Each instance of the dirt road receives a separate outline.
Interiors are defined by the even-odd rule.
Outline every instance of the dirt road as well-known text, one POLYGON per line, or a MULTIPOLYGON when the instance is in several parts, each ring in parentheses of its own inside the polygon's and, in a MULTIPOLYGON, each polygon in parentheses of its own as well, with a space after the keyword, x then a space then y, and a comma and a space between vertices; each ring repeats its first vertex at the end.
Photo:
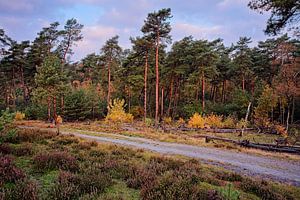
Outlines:
POLYGON ((281 182, 289 183, 293 185, 300 186, 300 161, 293 161, 289 160, 256 155, 252 155, 240 152, 227 151, 222 149, 213 148, 196 146, 175 143, 161 142, 143 138, 125 136, 121 135, 89 131, 84 131, 84 135, 82 131, 71 130, 73 131, 62 131, 62 134, 72 134, 78 137, 103 142, 113 143, 119 145, 128 146, 152 151, 164 154, 180 155, 198 159, 205 163, 219 166, 232 171, 250 176, 255 176, 281 182))

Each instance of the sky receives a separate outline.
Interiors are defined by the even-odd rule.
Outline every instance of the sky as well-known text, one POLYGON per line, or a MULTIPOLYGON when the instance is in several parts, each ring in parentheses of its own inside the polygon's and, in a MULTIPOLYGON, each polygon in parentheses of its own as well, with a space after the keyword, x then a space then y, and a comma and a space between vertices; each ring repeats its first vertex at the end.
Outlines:
POLYGON ((164 8, 171 8, 172 14, 171 24, 172 28, 171 34, 173 42, 179 40, 186 36, 192 35, 195 39, 204 39, 211 40, 219 38, 223 39, 226 45, 230 45, 237 42, 240 36, 252 37, 253 44, 266 39, 266 37, 263 32, 268 16, 267 14, 262 15, 252 10, 247 7, 248 0, 0 0, 0 28, 4 29, 9 36, 15 40, 19 41, 26 40, 34 40, 40 30, 53 22, 58 21, 62 28, 67 19, 76 18, 84 27, 82 31, 84 38, 73 47, 74 53, 71 60, 78 60, 90 53, 99 53, 100 49, 106 40, 116 35, 120 36, 119 43, 124 48, 130 48, 130 42, 128 38, 142 35, 140 30, 148 13, 164 8))

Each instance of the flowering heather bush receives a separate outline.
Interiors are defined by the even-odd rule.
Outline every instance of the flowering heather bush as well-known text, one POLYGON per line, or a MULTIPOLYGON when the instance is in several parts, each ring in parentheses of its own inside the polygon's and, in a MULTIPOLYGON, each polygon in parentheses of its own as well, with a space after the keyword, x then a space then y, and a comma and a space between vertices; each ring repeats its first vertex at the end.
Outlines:
POLYGON ((80 194, 79 187, 77 184, 79 181, 76 175, 66 171, 60 171, 58 178, 54 185, 49 192, 48 196, 50 196, 54 199, 58 200, 73 199, 78 199, 80 194))
POLYGON ((60 136, 55 138, 55 143, 61 145, 67 145, 75 143, 75 144, 79 143, 79 139, 75 137, 73 136, 75 135, 60 135, 60 136))
POLYGON ((14 155, 19 156, 31 155, 33 152, 32 148, 32 144, 30 143, 25 143, 20 146, 14 148, 14 155))
POLYGON ((11 157, 7 156, 0 156, 0 185, 1 185, 6 182, 15 182, 21 179, 25 178, 25 173, 20 169, 15 166, 11 157))
POLYGON ((126 182, 128 187, 136 189, 138 189, 142 187, 142 185, 152 184, 156 179, 157 177, 156 173, 154 170, 148 169, 139 168, 139 169, 134 170, 133 176, 129 178, 128 179, 126 182))
POLYGON ((20 131, 19 129, 16 138, 16 140, 19 142, 31 142, 40 141, 46 139, 50 139, 57 136, 57 134, 55 132, 51 131, 45 131, 30 129, 21 129, 20 131))
POLYGON ((2 143, 4 144, 0 144, 0 153, 5 154, 9 154, 13 152, 13 148, 7 143, 2 143))
POLYGON ((33 159, 34 164, 36 168, 37 169, 41 170, 50 169, 59 169, 75 171, 78 169, 78 164, 76 158, 68 153, 69 152, 62 152, 56 151, 58 152, 43 153, 36 155, 33 159))
POLYGON ((76 148, 84 150, 84 149, 89 150, 93 147, 95 147, 99 144, 97 142, 93 141, 83 141, 85 142, 81 142, 76 145, 76 148))
POLYGON ((277 194, 278 193, 272 191, 267 182, 263 181, 262 181, 259 183, 247 178, 246 179, 242 181, 240 187, 243 191, 255 194, 256 195, 262 199, 267 200, 272 200, 277 199, 281 200, 282 199, 287 199, 282 196, 283 195, 277 194))
POLYGON ((190 177, 185 177, 181 176, 176 173, 167 173, 150 184, 146 184, 142 186, 141 193, 141 197, 145 200, 163 199, 170 200, 175 200, 198 199, 216 200, 221 198, 215 191, 211 191, 206 189, 204 190, 198 187, 190 177))
POLYGON ((199 113, 195 113, 189 120, 188 122, 188 126, 192 128, 204 128, 205 126, 205 120, 199 113))
POLYGON ((38 200, 38 191, 37 184, 30 180, 26 179, 23 181, 18 181, 15 186, 14 188, 13 188, 9 191, 7 193, 8 198, 6 199, 19 200, 38 200))
POLYGON ((110 122, 125 123, 131 123, 133 120, 133 115, 128 113, 126 113, 124 108, 125 106, 125 102, 124 100, 114 99, 112 104, 111 102, 108 107, 108 113, 105 119, 106 122, 110 122))
POLYGON ((93 194, 102 193, 108 186, 112 185, 112 181, 111 177, 104 173, 96 169, 89 168, 77 174, 73 174, 65 171, 61 171, 55 185, 53 187, 50 191, 49 195, 54 199, 76 199, 85 194, 93 194))

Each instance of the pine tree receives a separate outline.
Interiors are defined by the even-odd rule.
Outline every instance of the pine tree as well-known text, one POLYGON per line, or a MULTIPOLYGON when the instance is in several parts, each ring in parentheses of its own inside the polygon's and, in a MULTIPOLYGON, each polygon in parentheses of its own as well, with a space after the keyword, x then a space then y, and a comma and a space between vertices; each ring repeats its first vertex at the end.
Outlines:
POLYGON ((158 11, 158 12, 149 13, 146 20, 144 25, 141 30, 146 36, 151 38, 155 41, 156 55, 155 69, 156 75, 156 83, 155 96, 156 94, 155 103, 156 106, 155 111, 155 123, 156 127, 158 125, 159 103, 159 53, 160 43, 164 41, 164 40, 168 42, 171 38, 169 34, 171 30, 170 22, 168 20, 172 17, 171 14, 171 10, 172 9, 168 8, 167 9, 163 9, 158 11))
POLYGON ((57 115, 56 109, 57 105, 56 103, 57 97, 62 96, 65 92, 67 88, 66 84, 65 83, 67 79, 65 72, 61 70, 61 62, 60 58, 56 55, 53 54, 49 54, 45 59, 42 65, 42 66, 37 69, 37 73, 35 76, 35 82, 37 86, 38 87, 34 89, 34 97, 41 102, 43 102, 47 101, 48 109, 48 120, 51 120, 51 102, 53 106, 53 119, 56 119, 57 115))

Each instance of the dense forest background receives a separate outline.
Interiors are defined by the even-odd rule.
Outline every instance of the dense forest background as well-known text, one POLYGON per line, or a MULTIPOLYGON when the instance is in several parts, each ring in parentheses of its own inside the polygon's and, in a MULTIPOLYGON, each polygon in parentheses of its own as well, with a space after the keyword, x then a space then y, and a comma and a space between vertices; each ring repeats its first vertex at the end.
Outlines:
POLYGON ((8 108, 14 111, 23 111, 28 119, 52 120, 59 114, 66 120, 70 121, 92 119, 100 119, 106 116, 108 103, 113 99, 119 98, 126 100, 126 110, 136 118, 154 118, 158 121, 164 117, 170 117, 176 119, 182 118, 187 119, 195 113, 207 114, 212 113, 225 116, 230 116, 240 119, 245 117, 248 107, 250 108, 250 121, 260 126, 266 126, 271 123, 278 123, 285 125, 297 122, 300 118, 300 74, 300 43, 296 36, 291 38, 286 34, 270 38, 254 45, 249 37, 240 37, 238 41, 230 46, 225 46, 221 38, 210 41, 188 36, 171 44, 171 9, 163 9, 156 12, 149 13, 141 30, 141 37, 130 38, 132 45, 130 49, 122 49, 118 43, 118 36, 114 36, 103 45, 97 53, 90 54, 78 62, 72 63, 70 59, 74 45, 83 38, 81 31, 83 27, 76 19, 69 19, 61 30, 58 22, 54 22, 40 31, 34 41, 27 41, 17 42, 5 34, 5 30, 0 29, 0 92, 0 111, 8 108))

